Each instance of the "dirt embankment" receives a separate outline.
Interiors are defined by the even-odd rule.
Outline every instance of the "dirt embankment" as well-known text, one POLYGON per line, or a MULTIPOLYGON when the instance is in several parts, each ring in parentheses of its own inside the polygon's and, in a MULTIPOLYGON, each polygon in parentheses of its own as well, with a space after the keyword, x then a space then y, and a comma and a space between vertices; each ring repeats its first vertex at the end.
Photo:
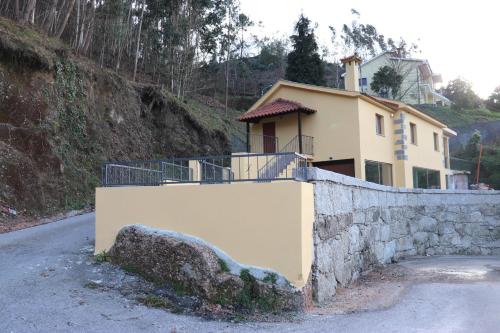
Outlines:
POLYGON ((157 158, 163 156, 180 156, 224 153, 231 150, 226 133, 204 127, 189 111, 186 104, 169 95, 156 86, 133 84, 113 72, 102 69, 89 62, 74 55, 68 48, 57 41, 45 37, 28 28, 16 25, 0 17, 0 222, 6 223, 13 219, 7 208, 14 209, 19 216, 30 217, 83 208, 92 205, 95 186, 99 185, 101 163, 105 161, 157 158))

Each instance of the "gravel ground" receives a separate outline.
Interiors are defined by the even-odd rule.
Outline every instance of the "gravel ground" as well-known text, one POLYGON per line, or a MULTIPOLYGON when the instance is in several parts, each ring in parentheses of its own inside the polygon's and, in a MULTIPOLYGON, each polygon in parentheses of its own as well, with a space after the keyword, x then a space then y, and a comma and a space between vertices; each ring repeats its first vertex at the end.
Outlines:
POLYGON ((151 332, 424 332, 500 332, 500 257, 432 257, 412 259, 365 275, 352 287, 339 290, 337 300, 329 305, 280 322, 249 322, 235 323, 207 320, 191 315, 180 315, 165 310, 149 308, 136 301, 135 292, 150 292, 148 285, 139 282, 138 278, 106 264, 96 264, 92 258, 94 231, 94 214, 85 214, 56 222, 0 235, 0 332, 135 332, 145 330, 151 332))

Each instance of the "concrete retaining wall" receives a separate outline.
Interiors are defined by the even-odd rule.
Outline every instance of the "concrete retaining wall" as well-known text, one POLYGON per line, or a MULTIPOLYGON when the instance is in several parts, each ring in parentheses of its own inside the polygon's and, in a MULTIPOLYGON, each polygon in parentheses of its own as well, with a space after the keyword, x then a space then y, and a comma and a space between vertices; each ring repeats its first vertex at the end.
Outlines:
POLYGON ((313 255, 313 246, 312 233, 314 218, 313 185, 303 182, 283 181, 268 183, 242 183, 199 185, 134 186, 130 187, 104 187, 96 189, 96 253, 110 249, 114 242, 119 231, 126 225, 137 224, 197 237, 222 250, 239 263, 277 272, 284 276, 297 288, 303 288, 309 279, 313 255))
POLYGON ((344 286, 357 278, 361 272, 375 265, 390 263, 403 257, 415 255, 460 254, 500 254, 500 191, 457 191, 400 189, 378 185, 311 167, 309 171, 309 180, 315 184, 314 260, 312 274, 314 296, 316 301, 321 303, 333 298, 338 285, 344 286))

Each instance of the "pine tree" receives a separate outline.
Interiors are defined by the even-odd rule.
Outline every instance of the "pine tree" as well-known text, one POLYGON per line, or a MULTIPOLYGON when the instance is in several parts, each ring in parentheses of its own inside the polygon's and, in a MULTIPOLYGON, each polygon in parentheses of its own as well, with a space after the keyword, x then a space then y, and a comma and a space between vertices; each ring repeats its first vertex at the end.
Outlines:
POLYGON ((288 64, 285 76, 287 80, 303 83, 322 85, 325 83, 324 78, 324 70, 322 61, 318 52, 318 47, 314 33, 314 29, 310 27, 311 21, 303 15, 301 15, 295 27, 295 34, 290 37, 293 45, 293 49, 288 55, 288 64))

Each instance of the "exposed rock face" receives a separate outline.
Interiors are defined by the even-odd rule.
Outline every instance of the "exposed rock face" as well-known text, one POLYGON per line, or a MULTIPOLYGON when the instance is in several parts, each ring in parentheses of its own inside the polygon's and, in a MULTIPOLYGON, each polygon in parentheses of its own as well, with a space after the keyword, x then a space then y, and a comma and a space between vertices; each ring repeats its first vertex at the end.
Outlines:
POLYGON ((302 292, 287 284, 277 284, 278 277, 270 273, 266 282, 257 279, 246 269, 241 269, 238 275, 230 273, 226 262, 221 259, 211 247, 190 237, 175 237, 167 232, 163 232, 137 225, 125 227, 120 231, 110 252, 113 262, 134 269, 147 278, 160 284, 169 283, 180 292, 195 295, 210 303, 247 310, 283 311, 300 310, 305 306, 305 299, 302 292))
POLYGON ((500 254, 500 192, 420 190, 398 189, 378 185, 317 169, 310 169, 309 176, 315 183, 315 223, 314 228, 315 260, 313 266, 313 289, 315 300, 321 303, 329 300, 334 296, 337 285, 344 286, 356 279, 362 271, 377 265, 383 265, 407 256, 422 255, 441 255, 456 254, 479 255, 500 254))
POLYGON ((109 70, 104 70, 81 58, 73 56, 67 47, 24 26, 19 26, 0 17, 0 205, 33 215, 54 213, 65 210, 80 209, 92 203, 96 187, 99 183, 101 163, 106 161, 143 160, 171 156, 194 156, 223 154, 231 150, 227 133, 203 126, 187 104, 173 97, 157 86, 135 84, 109 70))

